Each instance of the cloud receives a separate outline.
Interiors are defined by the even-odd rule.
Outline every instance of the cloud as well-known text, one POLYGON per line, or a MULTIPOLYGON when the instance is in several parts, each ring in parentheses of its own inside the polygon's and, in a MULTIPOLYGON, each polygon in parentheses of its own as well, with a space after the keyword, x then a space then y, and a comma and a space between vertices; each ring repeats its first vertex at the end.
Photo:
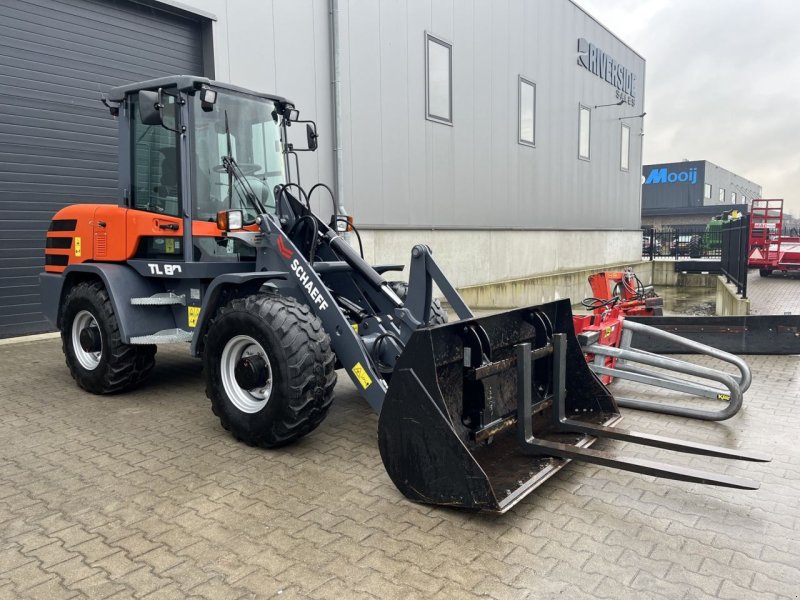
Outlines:
POLYGON ((684 159, 707 160, 763 185, 763 197, 784 198, 788 210, 800 217, 800 54, 797 50, 797 24, 800 20, 800 3, 795 0, 702 0, 578 0, 579 4, 648 60, 645 84, 645 163, 668 162, 684 159))

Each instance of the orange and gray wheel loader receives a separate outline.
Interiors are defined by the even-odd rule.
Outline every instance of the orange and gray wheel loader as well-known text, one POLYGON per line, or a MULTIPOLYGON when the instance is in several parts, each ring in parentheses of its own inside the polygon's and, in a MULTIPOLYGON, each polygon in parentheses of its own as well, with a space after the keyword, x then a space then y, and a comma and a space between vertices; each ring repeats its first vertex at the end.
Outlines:
POLYGON ((401 265, 372 266, 339 234, 353 223, 335 210, 329 223, 312 213, 309 194, 331 191, 320 183, 307 192, 299 185, 297 153, 317 148, 316 124, 302 120, 290 100, 196 77, 175 76, 114 88, 103 101, 119 122, 119 204, 86 204, 67 207, 55 214, 47 235, 45 272, 40 277, 45 314, 61 331, 67 366, 80 387, 96 394, 120 392, 135 386, 152 370, 157 344, 189 341, 192 355, 203 358, 207 394, 222 426, 247 444, 269 448, 286 444, 314 430, 324 419, 333 399, 337 364, 345 371, 372 409, 379 413, 378 445, 388 474, 403 494, 418 502, 504 512, 573 459, 673 479, 747 489, 759 487, 755 481, 588 449, 597 438, 606 437, 706 456, 758 461, 770 460, 763 455, 631 432, 615 426, 622 419, 615 400, 588 367, 573 330, 570 303, 564 300, 476 319, 423 244, 412 248, 408 284, 386 281, 384 273, 403 269, 401 265), (460 319, 450 324, 432 293, 436 283, 460 319), (291 142, 288 134, 305 124, 302 149, 291 142))

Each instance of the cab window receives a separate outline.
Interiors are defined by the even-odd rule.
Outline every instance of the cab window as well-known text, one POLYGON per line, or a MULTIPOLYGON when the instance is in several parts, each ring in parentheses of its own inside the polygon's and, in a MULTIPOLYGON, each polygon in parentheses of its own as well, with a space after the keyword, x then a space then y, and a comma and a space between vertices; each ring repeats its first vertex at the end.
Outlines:
POLYGON ((244 185, 250 188, 267 211, 275 212, 274 187, 285 182, 284 156, 275 104, 270 100, 218 89, 217 100, 212 110, 204 110, 197 94, 194 100, 195 147, 194 154, 195 189, 194 219, 214 222, 218 211, 233 208, 244 210, 245 222, 255 222, 257 210, 246 197, 244 185), (234 158, 246 183, 229 176, 223 164, 223 158, 230 154, 234 158))
MULTIPOLYGON (((177 133, 159 125, 146 125, 141 122, 137 95, 130 97, 132 108, 130 115, 131 121, 131 151, 132 163, 131 180, 131 206, 136 209, 179 217, 181 216, 181 201, 177 133)), ((177 105, 175 97, 166 89, 163 98, 163 120, 166 127, 177 129, 177 105)))

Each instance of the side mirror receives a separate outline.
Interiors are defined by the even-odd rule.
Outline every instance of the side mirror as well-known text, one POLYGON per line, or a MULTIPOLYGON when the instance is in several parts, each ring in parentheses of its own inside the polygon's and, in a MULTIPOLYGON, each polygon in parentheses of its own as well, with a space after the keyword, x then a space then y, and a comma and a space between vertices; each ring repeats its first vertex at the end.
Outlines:
POLYGON ((318 144, 317 140, 318 136, 316 129, 311 123, 306 123, 306 130, 307 142, 308 150, 314 151, 318 148, 318 144))
POLYGON ((160 91, 142 90, 138 92, 138 99, 140 118, 141 122, 146 125, 163 125, 163 116, 161 111, 163 106, 161 102, 161 95, 160 91))

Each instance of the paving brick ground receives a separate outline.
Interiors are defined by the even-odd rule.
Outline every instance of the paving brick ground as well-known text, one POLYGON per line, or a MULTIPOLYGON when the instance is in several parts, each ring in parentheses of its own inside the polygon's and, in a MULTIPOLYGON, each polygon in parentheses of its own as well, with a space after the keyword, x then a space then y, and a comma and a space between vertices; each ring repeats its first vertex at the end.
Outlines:
MULTIPOLYGON (((279 451, 259 451, 236 442, 220 427, 204 396, 200 364, 187 356, 185 348, 161 348, 154 378, 139 391, 116 397, 95 397, 79 391, 68 376, 57 339, 0 346, 0 598, 202 598, 278 597, 283 598, 712 598, 749 599, 798 598, 800 587, 800 357, 750 357, 756 374, 742 413, 725 423, 705 423, 627 411, 627 424, 634 428, 771 452, 771 464, 749 464, 676 456, 673 461, 749 476, 763 482, 760 491, 748 492, 669 482, 593 466, 571 464, 505 516, 476 514, 410 504, 398 493, 383 470, 376 443, 376 418, 346 380, 339 383, 332 413, 318 431, 297 444, 279 451)), ((597 447, 636 450, 621 443, 603 442, 597 447)), ((664 458, 667 452, 641 450, 638 454, 664 458)))
POLYGON ((800 273, 796 272, 785 274, 777 273, 765 278, 759 276, 758 270, 750 270, 748 274, 748 297, 751 302, 751 314, 780 314, 789 313, 793 315, 800 315, 800 273))

